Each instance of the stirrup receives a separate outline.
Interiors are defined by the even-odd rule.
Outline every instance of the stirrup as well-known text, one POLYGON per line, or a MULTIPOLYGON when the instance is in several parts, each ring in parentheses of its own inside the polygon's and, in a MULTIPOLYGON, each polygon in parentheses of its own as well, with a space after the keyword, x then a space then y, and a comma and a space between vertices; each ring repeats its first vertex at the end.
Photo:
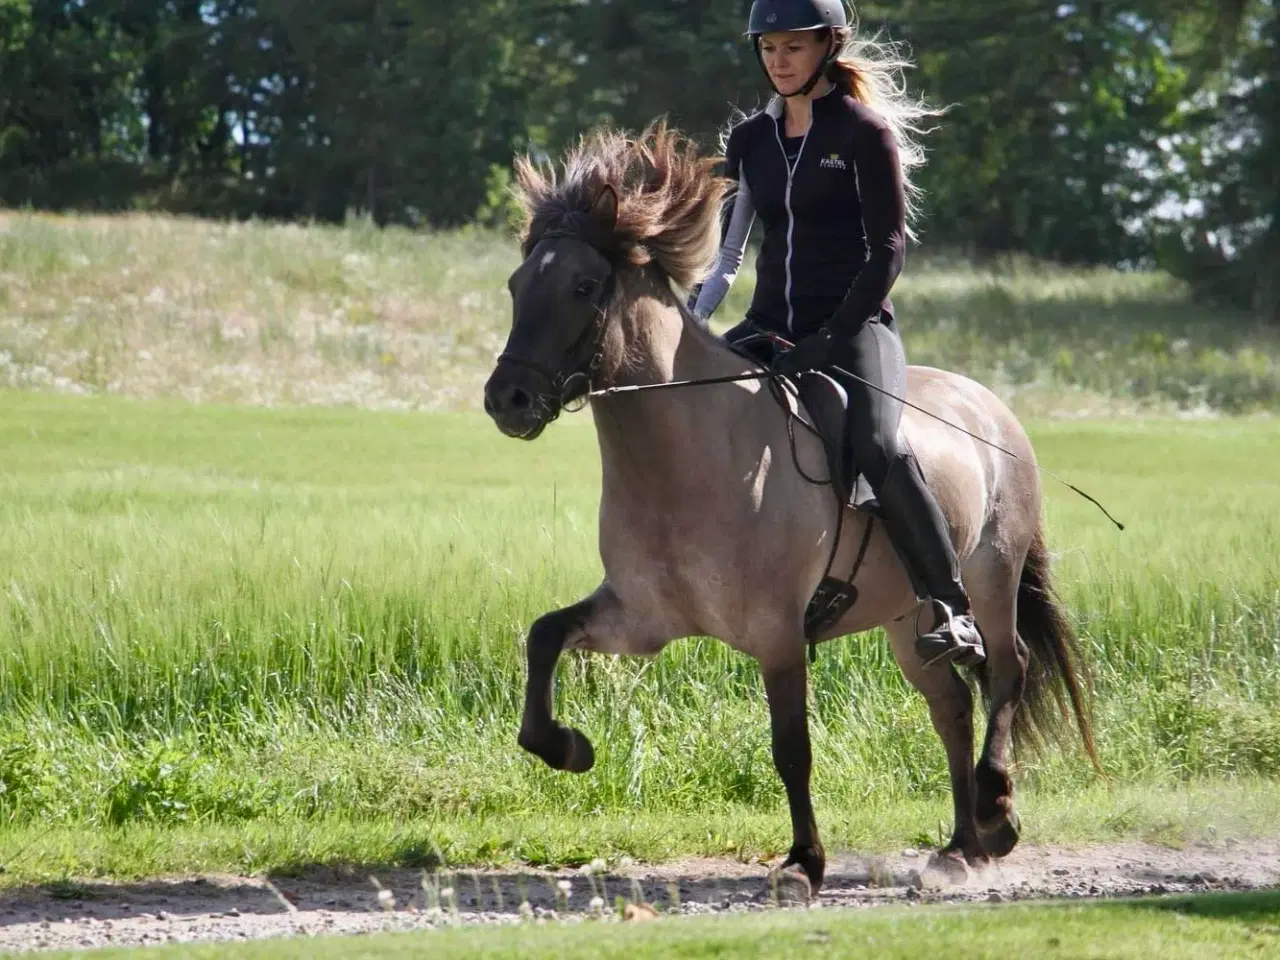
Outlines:
POLYGON ((980 629, 970 613, 956 617, 945 602, 932 598, 921 604, 941 613, 940 621, 929 633, 921 634, 919 630, 919 607, 916 612, 916 651, 926 669, 939 664, 949 663, 959 666, 973 667, 982 664, 987 659, 980 629), (976 636, 976 641, 967 636, 976 636))

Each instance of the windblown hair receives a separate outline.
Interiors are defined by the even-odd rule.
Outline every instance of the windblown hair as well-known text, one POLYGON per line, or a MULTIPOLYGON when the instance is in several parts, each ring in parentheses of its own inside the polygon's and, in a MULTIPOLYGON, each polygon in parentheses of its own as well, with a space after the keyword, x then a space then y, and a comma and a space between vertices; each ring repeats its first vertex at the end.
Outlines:
POLYGON ((620 262, 640 266, 653 262, 672 280, 686 289, 695 284, 709 271, 719 247, 719 209, 730 182, 712 172, 719 158, 700 156, 693 140, 670 128, 664 118, 649 124, 638 137, 602 128, 583 137, 564 155, 561 176, 552 167, 541 167, 526 156, 515 160, 516 193, 524 213, 521 242, 526 255, 541 235, 550 230, 578 235, 620 262), (616 217, 608 218, 598 211, 610 205, 598 203, 610 188, 616 197, 616 217))
POLYGON ((917 239, 912 227, 918 218, 922 193, 911 172, 925 164, 926 156, 919 138, 930 131, 919 125, 922 119, 940 115, 942 111, 934 110, 922 99, 915 99, 908 94, 904 71, 913 67, 911 60, 901 52, 899 44, 881 40, 878 35, 866 39, 850 28, 837 28, 833 33, 842 49, 828 71, 828 78, 860 102, 880 115, 891 130, 898 150, 905 195, 908 237, 917 239))

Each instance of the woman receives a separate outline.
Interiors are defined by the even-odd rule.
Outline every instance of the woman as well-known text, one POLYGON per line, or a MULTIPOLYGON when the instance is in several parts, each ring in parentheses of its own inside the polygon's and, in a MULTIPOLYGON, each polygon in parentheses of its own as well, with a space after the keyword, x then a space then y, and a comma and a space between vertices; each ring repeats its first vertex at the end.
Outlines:
MULTIPOLYGON (((842 0, 756 0, 750 11, 748 33, 776 96, 764 110, 732 126, 725 149, 726 173, 737 185, 718 262, 691 306, 704 323, 720 303, 737 274, 751 227, 758 214, 765 230, 757 267, 757 282, 747 319, 725 334, 736 344, 762 329, 779 334, 796 345, 772 361, 777 372, 796 373, 835 364, 901 398, 905 389, 905 358, 889 294, 903 264, 914 190, 903 168, 920 165, 924 156, 910 138, 910 121, 926 111, 904 103, 889 74, 900 66, 873 43, 855 44, 842 0)), ((918 637, 918 651, 925 663, 977 664, 986 659, 982 637, 974 619, 945 520, 913 457, 899 442, 902 403, 858 381, 832 372, 848 392, 847 450, 881 501, 887 532, 908 571, 918 597, 927 598, 936 617, 932 630, 918 637)), ((745 343, 742 348, 769 362, 745 343)))

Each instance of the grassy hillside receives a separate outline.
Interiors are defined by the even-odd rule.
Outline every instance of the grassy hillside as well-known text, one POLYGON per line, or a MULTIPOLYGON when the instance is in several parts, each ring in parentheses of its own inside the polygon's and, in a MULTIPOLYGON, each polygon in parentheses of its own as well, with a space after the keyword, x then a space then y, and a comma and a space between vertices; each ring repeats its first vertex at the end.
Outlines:
MULTIPOLYGON (((506 335, 510 307, 504 281, 517 262, 510 238, 486 232, 418 233, 392 229, 215 224, 151 216, 71 217, 0 213, 0 386, 256 404, 354 404, 381 408, 478 409, 481 384, 506 335)), ((895 293, 911 360, 963 371, 999 391, 1020 413, 1077 415, 1150 409, 1242 412, 1280 409, 1280 332, 1252 329, 1244 320, 1193 306, 1182 287, 1164 275, 1057 269, 1015 260, 982 268, 913 251, 895 293)), ((749 261, 715 322, 721 328, 743 315, 754 282, 749 261)))

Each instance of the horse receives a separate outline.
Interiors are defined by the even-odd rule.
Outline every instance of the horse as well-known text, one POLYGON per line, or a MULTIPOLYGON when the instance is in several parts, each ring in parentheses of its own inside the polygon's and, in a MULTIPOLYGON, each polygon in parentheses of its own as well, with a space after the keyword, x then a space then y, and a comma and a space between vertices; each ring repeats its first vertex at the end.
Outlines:
POLYGON ((1012 852, 1022 833, 1006 753, 1069 737, 1072 717, 1083 747, 1098 770, 1083 665, 1067 614, 1054 592, 1041 518, 1041 490, 1033 445, 1011 410, 987 388, 963 376, 931 367, 909 366, 902 429, 946 517, 988 656, 966 678, 948 662, 925 667, 916 654, 913 616, 922 603, 872 507, 836 495, 813 478, 833 462, 819 431, 820 419, 792 381, 782 390, 764 366, 694 318, 681 294, 705 276, 717 252, 721 208, 731 184, 714 172, 717 161, 662 118, 636 135, 600 127, 577 138, 555 165, 518 156, 513 191, 520 204, 520 265, 509 275, 512 327, 483 389, 484 409, 503 435, 532 442, 562 413, 590 405, 602 463, 597 546, 605 575, 592 593, 535 618, 523 639, 527 673, 518 745, 556 770, 582 773, 595 762, 589 739, 552 717, 554 670, 564 650, 653 658, 674 639, 716 637, 758 662, 768 703, 773 764, 785 788, 793 834, 789 856, 768 875, 805 901, 821 892, 827 860, 811 804, 806 655, 814 644, 882 627, 904 676, 925 699, 946 755, 955 812, 951 838, 927 863, 954 881, 1012 852), (806 630, 806 611, 830 571, 847 576, 857 600, 819 628, 806 630), (988 723, 980 757, 973 761, 974 685, 987 705, 988 723))

